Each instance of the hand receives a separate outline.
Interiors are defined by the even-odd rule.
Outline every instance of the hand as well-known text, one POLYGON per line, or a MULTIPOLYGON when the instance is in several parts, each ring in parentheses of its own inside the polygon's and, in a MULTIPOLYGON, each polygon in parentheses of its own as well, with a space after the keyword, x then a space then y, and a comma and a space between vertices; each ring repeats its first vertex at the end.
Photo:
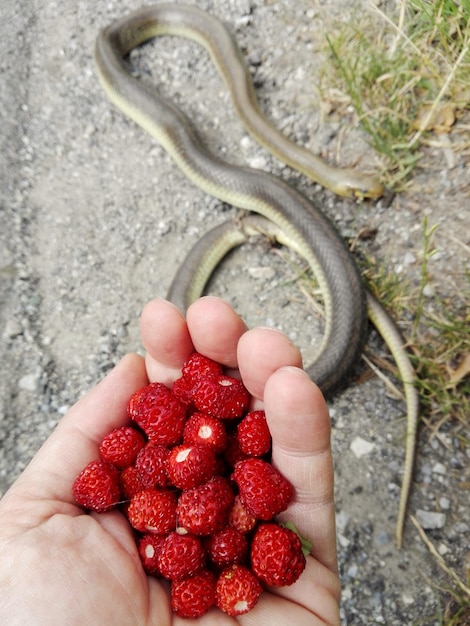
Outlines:
POLYGON ((159 626, 190 623, 171 614, 167 583, 145 575, 140 563, 130 526, 122 514, 116 510, 103 514, 87 514, 73 502, 72 485, 77 474, 90 461, 98 457, 98 443, 112 429, 126 423, 126 403, 131 394, 152 380, 170 384, 179 376, 182 364, 194 349, 232 368, 238 367, 255 405, 265 407, 273 441, 273 463, 293 484, 296 490, 295 500, 281 517, 292 520, 302 535, 312 540, 313 548, 304 572, 293 586, 263 593, 254 610, 234 620, 214 608, 195 624, 302 625, 339 624, 339 585, 336 569, 332 458, 330 448, 330 425, 326 406, 319 390, 302 370, 300 352, 278 331, 260 328, 247 331, 242 321, 227 304, 220 300, 208 297, 200 299, 189 308, 186 320, 172 304, 158 300, 148 303, 142 314, 141 327, 146 356, 126 355, 104 380, 70 410, 22 474, 0 502, 0 622, 12 626, 22 624, 77 624, 159 626))

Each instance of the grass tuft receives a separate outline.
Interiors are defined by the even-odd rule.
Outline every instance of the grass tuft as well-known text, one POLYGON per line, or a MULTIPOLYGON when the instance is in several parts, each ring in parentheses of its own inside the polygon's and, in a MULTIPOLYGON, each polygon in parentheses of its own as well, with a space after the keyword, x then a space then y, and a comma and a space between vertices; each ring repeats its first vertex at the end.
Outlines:
POLYGON ((397 0, 394 11, 388 16, 371 2, 368 10, 347 24, 340 25, 335 36, 326 36, 329 53, 328 67, 321 81, 325 99, 331 99, 337 91, 339 81, 343 93, 339 99, 344 107, 352 105, 359 122, 368 135, 371 146, 382 156, 382 179, 389 188, 399 191, 405 188, 411 173, 419 162, 430 132, 449 132, 459 112, 470 104, 470 0, 397 0), (330 89, 330 80, 334 82, 335 89, 330 89))
MULTIPOLYGON (((381 3, 387 13, 370 0, 368 9, 338 25, 327 38, 328 57, 321 80, 322 98, 341 114, 348 116, 352 110, 380 158, 382 182, 395 192, 407 189, 416 167, 423 164, 427 146, 437 144, 433 135, 450 133, 455 123, 470 106, 470 0, 397 0, 393 3, 381 3)), ((464 448, 470 447, 470 315, 468 305, 470 301, 470 272, 466 271, 462 291, 446 298, 429 291, 429 261, 434 253, 434 243, 441 234, 436 227, 430 227, 424 221, 419 284, 402 283, 378 266, 375 261, 362 255, 361 268, 369 288, 396 319, 408 320, 407 335, 418 377, 418 387, 422 408, 422 420, 427 426, 430 438, 437 437, 448 447, 447 437, 441 435, 442 426, 464 448)), ((444 588, 438 588, 436 623, 448 626, 470 625, 470 580, 462 581, 444 562, 436 550, 428 545, 437 562, 451 577, 451 583, 444 588)), ((468 140, 452 141, 453 151, 468 151, 468 140)), ((464 251, 463 263, 468 262, 469 247, 459 241, 464 251)), ((427 541, 423 531, 420 536, 427 541)))

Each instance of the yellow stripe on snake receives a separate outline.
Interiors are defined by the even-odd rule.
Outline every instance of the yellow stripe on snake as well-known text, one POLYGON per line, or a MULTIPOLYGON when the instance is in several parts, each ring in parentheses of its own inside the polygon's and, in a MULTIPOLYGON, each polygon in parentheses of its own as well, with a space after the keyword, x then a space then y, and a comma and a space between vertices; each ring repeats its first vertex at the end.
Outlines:
POLYGON ((341 196, 375 198, 383 194, 382 186, 373 178, 349 169, 336 168, 289 140, 266 119, 259 108, 251 79, 238 48, 228 31, 218 20, 194 6, 162 4, 140 9, 116 21, 102 31, 97 38, 95 56, 100 80, 111 101, 125 114, 151 134, 173 158, 189 179, 209 194, 227 203, 264 217, 244 220, 245 227, 224 224, 203 237, 183 263, 172 284, 168 297, 184 310, 200 295, 213 271, 228 250, 244 241, 250 232, 268 232, 282 243, 296 250, 308 263, 314 273, 323 297, 325 312, 325 332, 315 360, 305 369, 326 395, 343 381, 363 350, 366 334, 367 316, 374 323, 394 357, 404 386, 407 405, 407 428, 404 473, 397 525, 397 544, 401 546, 407 501, 411 485, 419 407, 415 384, 415 374, 399 331, 379 302, 366 292, 354 260, 334 225, 310 200, 280 179, 260 171, 231 165, 213 156, 203 144, 189 120, 171 103, 130 73, 125 59, 133 48, 156 36, 175 35, 194 40, 206 48, 229 90, 238 115, 249 132, 272 153, 289 165, 341 196))

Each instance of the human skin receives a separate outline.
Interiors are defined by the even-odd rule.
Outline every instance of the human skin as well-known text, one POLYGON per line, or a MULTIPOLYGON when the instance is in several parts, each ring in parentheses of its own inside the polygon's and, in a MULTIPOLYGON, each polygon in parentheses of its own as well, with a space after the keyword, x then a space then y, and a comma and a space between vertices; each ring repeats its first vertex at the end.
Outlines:
POLYGON ((192 623, 203 625, 304 625, 339 624, 339 585, 337 570, 333 491, 333 474, 328 411, 320 391, 301 368, 301 355, 284 334, 272 329, 260 328, 248 330, 230 306, 222 300, 208 297, 197 301, 189 308, 186 318, 171 304, 163 300, 154 300, 144 308, 141 319, 141 334, 146 356, 128 355, 90 392, 73 406, 0 502, 0 622, 12 626, 27 624, 106 625, 166 626, 189 623, 171 613, 168 584, 144 573, 140 563, 131 527, 121 512, 114 510, 103 514, 87 513, 73 502, 72 485, 75 477, 88 462, 98 457, 99 441, 112 429, 127 423, 126 406, 130 394, 150 382, 159 381, 169 385, 179 376, 183 362, 194 349, 230 368, 237 368, 252 398, 252 407, 264 407, 272 436, 272 462, 295 486, 295 498, 279 519, 293 521, 301 534, 312 541, 313 547, 303 574, 293 586, 266 590, 252 611, 237 618, 228 617, 215 608, 192 623))

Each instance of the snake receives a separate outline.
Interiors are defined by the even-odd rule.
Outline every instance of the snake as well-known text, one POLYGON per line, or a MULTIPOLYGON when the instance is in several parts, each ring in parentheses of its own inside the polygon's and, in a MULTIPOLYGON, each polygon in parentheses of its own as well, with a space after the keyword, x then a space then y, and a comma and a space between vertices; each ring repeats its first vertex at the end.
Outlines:
POLYGON ((263 171, 228 163, 211 153, 190 121, 182 111, 132 71, 127 58, 133 49, 158 36, 169 35, 191 39, 205 48, 228 89, 237 114, 249 133, 277 158, 339 196, 357 198, 380 198, 384 188, 376 178, 353 169, 337 168, 289 139, 266 118, 259 106, 251 77, 236 42, 224 24, 208 13, 196 7, 179 4, 159 4, 140 8, 116 20, 99 32, 95 46, 95 61, 99 79, 108 97, 114 105, 151 135, 172 158, 188 178, 204 192, 253 215, 243 219, 245 226, 224 223, 202 237, 179 268, 167 297, 184 311, 200 295, 214 270, 229 250, 245 241, 250 232, 267 233, 302 256, 313 272, 322 295, 325 314, 324 332, 314 358, 305 369, 326 396, 342 385, 364 349, 369 318, 381 334, 395 361, 404 387, 407 406, 407 426, 404 470, 397 525, 397 544, 401 546, 408 498, 412 479, 419 406, 415 382, 416 376, 400 332, 381 304, 366 289, 356 263, 339 231, 325 213, 305 195, 280 178, 263 171))

